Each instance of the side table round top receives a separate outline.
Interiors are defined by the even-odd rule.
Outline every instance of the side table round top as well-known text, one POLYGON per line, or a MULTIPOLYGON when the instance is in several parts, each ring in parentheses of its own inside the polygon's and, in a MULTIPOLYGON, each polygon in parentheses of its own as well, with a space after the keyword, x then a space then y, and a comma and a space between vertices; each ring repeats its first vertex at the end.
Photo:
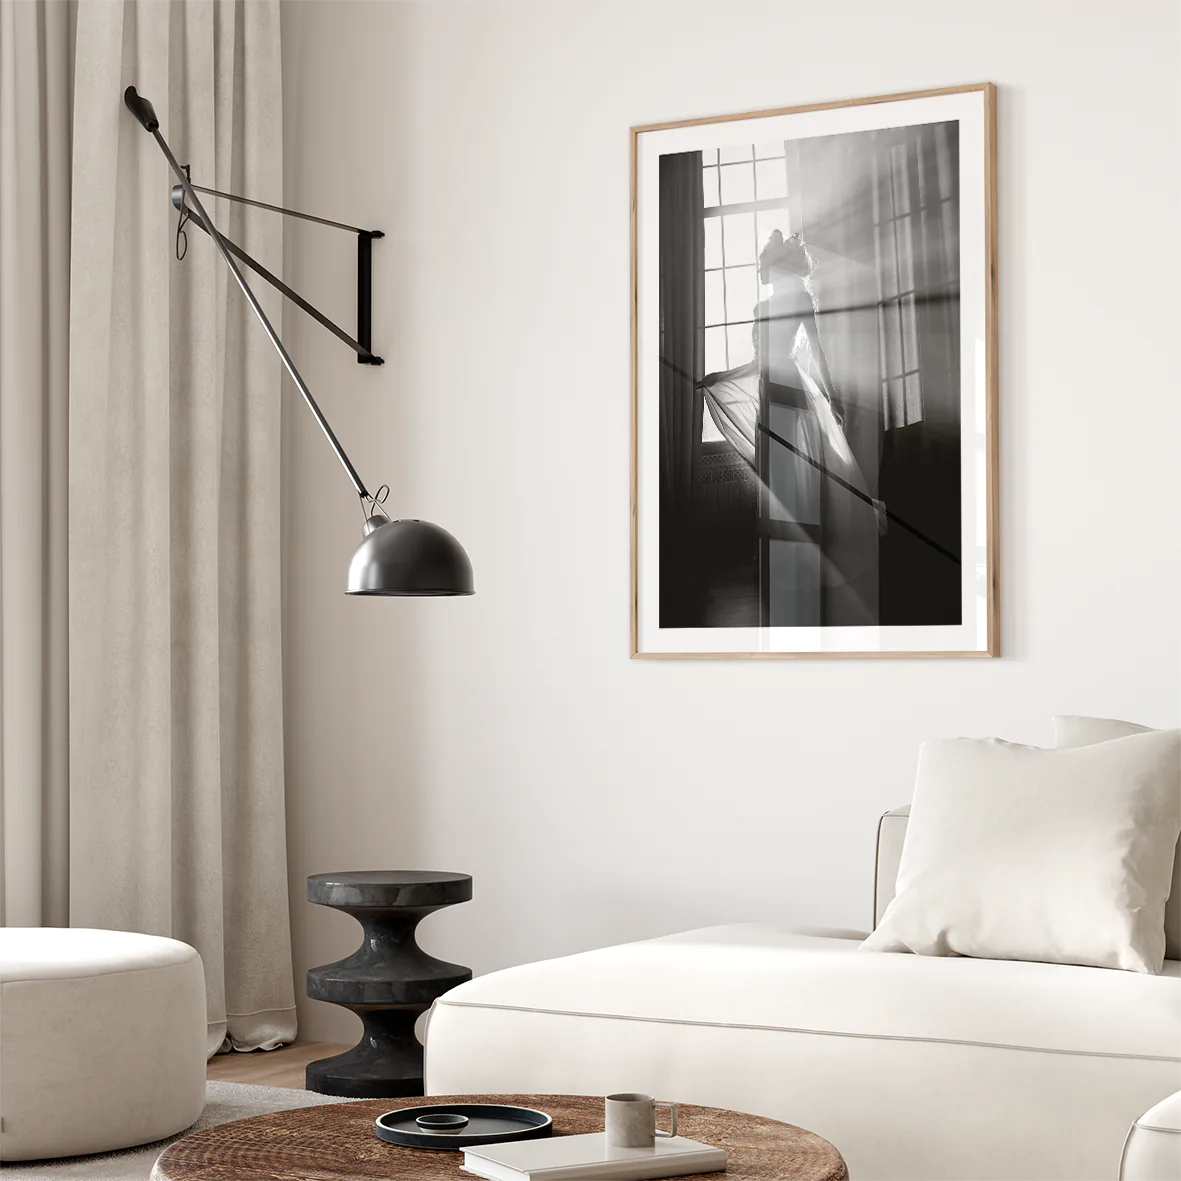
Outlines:
MULTIPOLYGON (((288 1110, 230 1122, 187 1136, 169 1146, 157 1160, 150 1181, 273 1181, 277 1178, 298 1178, 302 1181, 379 1181, 459 1181, 471 1175, 460 1172, 463 1153, 412 1149, 387 1143, 375 1137, 374 1122, 381 1113, 426 1102, 509 1103, 540 1109, 553 1116, 555 1136, 602 1131, 603 1099, 592 1097, 532 1095, 488 1096, 484 1095, 368 1100, 288 1110)), ((730 1157, 727 1172, 698 1175, 698 1181, 849 1181, 845 1162, 834 1146, 812 1132, 771 1119, 708 1107, 681 1105, 679 1113, 681 1135, 727 1149, 730 1157)))
POLYGON ((468 901, 472 899, 472 877, 467 874, 429 871, 376 870, 315 874, 307 878, 307 900, 312 903, 345 909, 354 908, 438 908, 468 901))

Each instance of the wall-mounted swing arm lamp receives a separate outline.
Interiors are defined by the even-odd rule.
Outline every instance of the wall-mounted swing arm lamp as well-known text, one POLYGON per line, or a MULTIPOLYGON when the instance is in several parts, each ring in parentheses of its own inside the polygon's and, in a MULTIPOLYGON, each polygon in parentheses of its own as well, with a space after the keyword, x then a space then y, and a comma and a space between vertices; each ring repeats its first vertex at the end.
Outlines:
POLYGON ((441 527, 419 520, 391 520, 377 497, 370 493, 347 455, 241 271, 236 257, 356 350, 360 363, 381 364, 383 360, 371 352, 369 325, 369 262, 371 243, 381 232, 364 230, 207 189, 202 191, 358 233, 358 336, 355 340, 239 248, 221 235, 204 208, 186 171, 177 161, 159 129, 159 121, 151 104, 130 85, 124 93, 125 105, 154 138, 179 181, 173 196, 184 224, 186 214, 209 235, 359 495, 364 513, 364 536, 348 567, 347 593, 360 595, 427 596, 468 595, 474 591, 471 563, 459 542, 441 527))

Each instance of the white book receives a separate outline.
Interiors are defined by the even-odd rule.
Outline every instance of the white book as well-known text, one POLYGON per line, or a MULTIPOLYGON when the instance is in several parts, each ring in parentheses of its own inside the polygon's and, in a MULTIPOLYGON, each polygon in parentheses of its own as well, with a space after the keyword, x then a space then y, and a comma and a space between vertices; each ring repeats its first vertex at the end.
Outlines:
POLYGON ((601 1181, 642 1181, 726 1170, 728 1157, 724 1150, 682 1137, 658 1137, 652 1147, 630 1148, 608 1145, 605 1132, 519 1141, 497 1146, 487 1145, 466 1150, 462 1170, 493 1181, 581 1181, 586 1178, 601 1181))

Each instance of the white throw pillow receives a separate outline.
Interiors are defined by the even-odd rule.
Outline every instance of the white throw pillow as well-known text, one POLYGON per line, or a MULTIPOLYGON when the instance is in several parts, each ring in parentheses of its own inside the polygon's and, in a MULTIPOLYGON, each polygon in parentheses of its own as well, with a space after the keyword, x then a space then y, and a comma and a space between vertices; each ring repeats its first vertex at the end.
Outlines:
MULTIPOLYGON (((1063 748, 1082 746, 1113 740, 1134 734, 1154 732, 1152 728, 1120 720, 1073 716, 1058 716, 1053 719, 1056 747, 1063 748)), ((1164 918, 1165 944, 1165 959, 1181 960, 1181 840, 1174 853, 1172 882, 1164 918)))
POLYGON ((1159 732, 1153 728, 1119 720, 1067 715, 1053 717, 1056 748, 1070 748, 1089 745, 1139 734, 1159 732))
POLYGON ((993 740, 955 739, 928 742, 921 747, 915 791, 897 879, 897 894, 862 949, 1091 965, 1158 974, 1164 957, 1163 914, 1170 885, 1174 847, 1181 829, 1181 732, 1146 733, 1079 748, 1046 750, 993 740))

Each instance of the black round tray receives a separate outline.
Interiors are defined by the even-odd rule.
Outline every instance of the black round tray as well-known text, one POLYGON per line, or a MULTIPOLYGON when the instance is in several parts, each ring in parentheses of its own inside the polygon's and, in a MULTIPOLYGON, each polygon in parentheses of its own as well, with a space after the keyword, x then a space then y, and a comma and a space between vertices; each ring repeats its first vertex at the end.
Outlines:
POLYGON ((385 1113, 377 1118, 375 1129, 377 1137, 389 1143, 422 1149, 458 1151, 480 1145, 548 1137, 553 1133, 552 1117, 541 1111, 515 1106, 492 1104, 437 1104, 402 1109, 385 1113), (429 1114, 458 1114, 468 1117, 468 1124, 460 1131, 426 1131, 416 1124, 417 1117, 429 1114))

